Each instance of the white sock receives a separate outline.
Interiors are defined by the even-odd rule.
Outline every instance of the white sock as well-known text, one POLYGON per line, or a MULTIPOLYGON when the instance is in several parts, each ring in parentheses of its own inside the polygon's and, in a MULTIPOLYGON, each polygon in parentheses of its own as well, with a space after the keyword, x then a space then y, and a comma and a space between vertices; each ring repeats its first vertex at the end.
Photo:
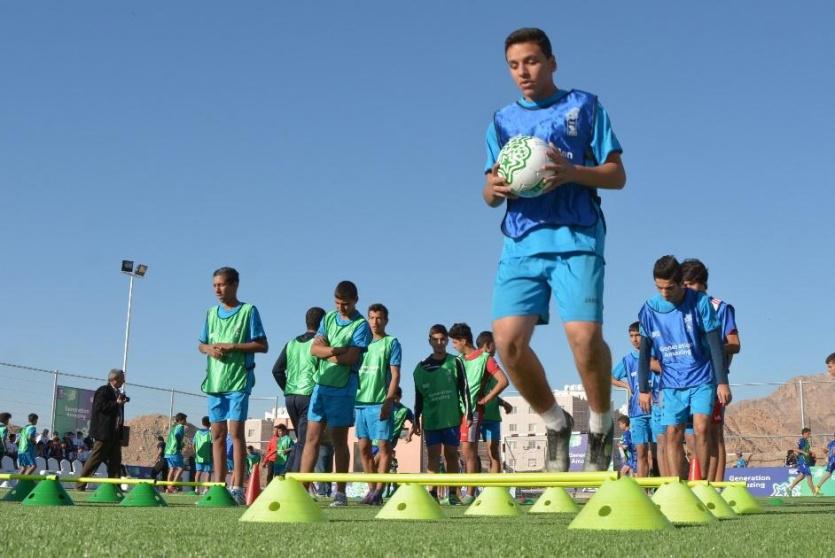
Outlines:
POLYGON ((610 409, 603 413, 597 413, 593 411, 589 410, 589 429, 590 433, 605 434, 612 425, 613 418, 612 417, 612 410, 610 409))
POLYGON ((561 407, 556 402, 551 408, 540 415, 544 421, 548 429, 559 431, 566 427, 567 425, 565 414, 561 407))
POLYGON ((243 491, 243 487, 239 486, 233 486, 232 489, 234 491, 243 491))

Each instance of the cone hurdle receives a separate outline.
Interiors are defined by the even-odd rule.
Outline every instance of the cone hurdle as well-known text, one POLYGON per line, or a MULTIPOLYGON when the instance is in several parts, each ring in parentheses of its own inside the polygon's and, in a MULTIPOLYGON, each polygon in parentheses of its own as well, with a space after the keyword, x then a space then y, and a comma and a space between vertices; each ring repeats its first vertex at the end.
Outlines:
POLYGON ((311 498, 300 482, 291 478, 276 477, 271 482, 241 517, 238 521, 249 522, 309 523, 322 522, 326 519, 320 509, 311 498))
POLYGON ((46 479, 39 482, 31 492, 26 497, 22 502, 24 506, 70 506, 74 505, 73 501, 59 482, 53 479, 46 479))
POLYGON ((125 497, 120 505, 126 507, 164 507, 168 505, 153 486, 147 483, 137 484, 125 497))
POLYGON ((734 486, 729 486, 722 491, 721 496, 736 513, 741 515, 762 513, 763 509, 754 497, 750 493, 746 487, 734 486))
POLYGON ((396 520, 443 520, 445 516, 439 504, 427 491, 423 486, 416 484, 401 484, 376 516, 377 519, 396 520))
POLYGON ((563 487, 548 487, 529 510, 528 513, 538 514, 555 513, 569 513, 573 514, 578 512, 579 508, 567 492, 563 487))
POLYGON ((11 489, 2 499, 2 501, 13 502, 22 502, 35 487, 36 485, 35 481, 27 479, 22 480, 18 480, 16 486, 11 489))
POLYGON ((520 512, 516 503, 506 488, 495 486, 486 486, 476 500, 466 510, 465 515, 476 516, 513 517, 520 515, 520 512))
POLYGON ((652 500, 669 521, 676 525, 701 525, 718 521, 686 484, 681 482, 662 485, 653 495, 652 500))
POLYGON ((636 481, 628 477, 624 477, 616 481, 609 481, 603 484, 597 492, 588 502, 569 525, 568 529, 615 530, 667 530, 675 528, 649 498, 636 481))
POLYGON ((234 507, 238 505, 224 486, 212 486, 202 498, 196 502, 196 505, 202 507, 234 507))
POLYGON ((116 485, 111 483, 100 484, 100 485, 86 502, 91 503, 119 503, 124 499, 124 495, 121 495, 116 485))

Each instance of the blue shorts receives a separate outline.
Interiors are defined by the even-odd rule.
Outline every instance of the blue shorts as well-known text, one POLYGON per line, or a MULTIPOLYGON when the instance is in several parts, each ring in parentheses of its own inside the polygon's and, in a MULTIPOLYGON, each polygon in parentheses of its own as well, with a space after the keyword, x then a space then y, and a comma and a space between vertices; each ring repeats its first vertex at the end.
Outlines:
POLYGON ((182 455, 164 455, 165 458, 168 464, 169 468, 184 468, 184 463, 182 455))
POLYGON ((242 391, 215 394, 208 394, 208 398, 209 418, 212 423, 224 422, 228 420, 243 422, 247 419, 248 413, 249 393, 242 391))
POLYGON ((812 476, 812 474, 808 464, 804 461, 798 460, 797 466, 797 470, 798 474, 803 474, 807 476, 812 476))
POLYGON ((539 315, 539 324, 547 324, 550 318, 549 309, 551 294, 555 297, 562 322, 577 321, 602 322, 603 304, 604 262, 602 257, 586 252, 571 252, 556 254, 545 254, 500 260, 494 284, 492 311, 493 319, 505 317, 539 315))
POLYGON ((659 436, 665 434, 666 428, 662 423, 663 408, 659 403, 652 406, 650 423, 652 436, 652 442, 657 442, 659 436))
POLYGON ((480 428, 481 439, 486 442, 497 441, 501 441, 501 436, 500 432, 501 428, 501 421, 482 421, 480 428))
POLYGON ((427 447, 440 444, 457 447, 460 445, 460 426, 454 426, 452 427, 436 430, 429 430, 424 432, 424 439, 427 447))
POLYGON ((391 414, 387 420, 380 420, 380 412, 383 404, 375 404, 371 405, 359 406, 355 408, 355 425, 356 437, 359 439, 366 439, 382 441, 388 441, 392 437, 393 427, 393 419, 391 414))
POLYGON ((651 425, 651 419, 650 415, 642 415, 644 416, 630 417, 630 430, 632 434, 632 440, 634 444, 648 444, 652 440, 651 425))
POLYGON ((355 396, 326 395, 320 392, 319 385, 316 385, 311 395, 308 411, 308 421, 315 422, 323 422, 332 428, 336 428, 349 427, 354 425, 354 408, 355 396))
POLYGON ((27 451, 18 453, 18 465, 22 467, 36 466, 36 458, 37 456, 35 447, 30 447, 27 451))
POLYGON ((213 471, 212 463, 195 463, 195 471, 198 472, 212 473, 213 471))
POLYGON ((663 404, 662 424, 666 426, 687 424, 690 415, 701 414, 711 416, 713 408, 715 388, 711 382, 699 386, 684 388, 662 388, 661 397, 663 404))

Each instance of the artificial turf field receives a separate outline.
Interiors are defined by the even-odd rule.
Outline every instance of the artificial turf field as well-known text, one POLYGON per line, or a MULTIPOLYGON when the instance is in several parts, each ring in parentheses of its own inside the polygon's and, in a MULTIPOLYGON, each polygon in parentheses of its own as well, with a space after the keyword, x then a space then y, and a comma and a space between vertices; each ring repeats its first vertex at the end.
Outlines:
POLYGON ((516 518, 473 518, 464 516, 465 506, 443 507, 449 519, 436 522, 374 520, 378 509, 351 503, 347 508, 332 509, 320 501, 329 522, 321 524, 239 523, 243 508, 197 508, 194 495, 165 495, 168 508, 124 508, 117 505, 85 504, 90 494, 69 491, 77 505, 70 507, 32 507, 0 501, 0 537, 3 557, 140 556, 144 557, 229 556, 235 557, 306 556, 437 556, 441 557, 492 556, 522 557, 555 555, 624 557, 631 556, 752 556, 761 557, 802 555, 808 558, 831 555, 835 540, 835 498, 783 498, 784 505, 774 506, 767 499, 760 500, 767 513, 740 517, 702 527, 679 527, 669 532, 610 532, 567 530, 567 526, 573 516, 524 514, 516 518))

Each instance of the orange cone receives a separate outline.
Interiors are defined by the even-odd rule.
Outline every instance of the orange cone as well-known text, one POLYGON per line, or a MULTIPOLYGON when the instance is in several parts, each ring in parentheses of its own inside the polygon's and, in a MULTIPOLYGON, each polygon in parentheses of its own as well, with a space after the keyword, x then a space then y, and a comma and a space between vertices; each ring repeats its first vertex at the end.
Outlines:
POLYGON ((690 462, 690 467, 689 471, 688 480, 693 481, 699 481, 703 479, 698 458, 695 456, 693 456, 690 462))
POLYGON ((246 492, 246 505, 250 506, 261 493, 260 478, 260 467, 257 463, 252 470, 246 492))

